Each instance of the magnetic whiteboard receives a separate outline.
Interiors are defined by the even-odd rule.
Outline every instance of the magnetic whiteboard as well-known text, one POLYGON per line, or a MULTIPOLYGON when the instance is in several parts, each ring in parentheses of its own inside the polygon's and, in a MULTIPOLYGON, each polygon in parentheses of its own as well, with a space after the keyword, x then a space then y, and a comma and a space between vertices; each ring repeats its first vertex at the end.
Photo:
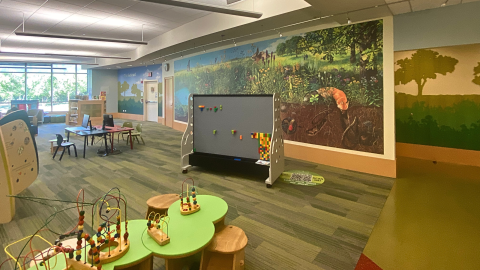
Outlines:
POLYGON ((259 159, 258 144, 258 139, 251 139, 251 132, 264 133, 273 133, 273 95, 193 95, 193 140, 195 152, 206 153, 245 158, 259 159), (199 106, 205 106, 202 112, 199 106), (216 112, 212 109, 216 106, 218 109, 216 112), (237 130, 233 136, 231 130, 237 130), (216 130, 216 134, 213 134, 213 130, 216 130), (243 139, 239 140, 241 134, 243 139), (219 109, 221 104, 222 110, 219 109), (208 108, 212 108, 211 112, 208 108))

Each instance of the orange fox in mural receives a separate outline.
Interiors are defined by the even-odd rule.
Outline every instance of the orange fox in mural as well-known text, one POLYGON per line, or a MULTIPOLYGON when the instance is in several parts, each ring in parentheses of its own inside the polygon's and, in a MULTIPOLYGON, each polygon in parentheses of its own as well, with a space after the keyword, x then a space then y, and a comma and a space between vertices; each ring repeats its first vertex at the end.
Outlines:
POLYGON ((333 87, 327 87, 325 88, 321 88, 317 90, 317 93, 320 94, 323 98, 332 97, 335 99, 337 106, 341 111, 343 113, 345 113, 348 108, 349 103, 345 94, 343 91, 333 87))

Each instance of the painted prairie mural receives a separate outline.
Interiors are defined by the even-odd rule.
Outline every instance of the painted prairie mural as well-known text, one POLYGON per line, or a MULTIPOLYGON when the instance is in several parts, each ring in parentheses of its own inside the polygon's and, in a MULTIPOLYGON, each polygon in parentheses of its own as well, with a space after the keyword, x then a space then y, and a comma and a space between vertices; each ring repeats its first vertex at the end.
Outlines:
POLYGON ((396 110, 396 136, 397 142, 454 148, 473 150, 480 150, 480 44, 473 44, 438 48, 424 49, 413 51, 395 52, 395 72, 396 110))
POLYGON ((209 94, 264 94, 279 93, 282 101, 281 108, 282 126, 285 139, 312 144, 383 154, 384 150, 383 133, 383 21, 375 21, 310 32, 296 36, 282 37, 204 54, 175 61, 175 120, 187 121, 187 98, 190 93, 209 94))
POLYGON ((159 92, 158 101, 158 116, 162 116, 163 112, 162 76, 162 65, 151 65, 153 66, 131 68, 127 69, 122 69, 118 71, 118 109, 120 113, 126 110, 126 113, 143 115, 143 80, 158 80, 159 84, 158 85, 159 92), (149 73, 153 73, 151 77, 148 77, 149 73))

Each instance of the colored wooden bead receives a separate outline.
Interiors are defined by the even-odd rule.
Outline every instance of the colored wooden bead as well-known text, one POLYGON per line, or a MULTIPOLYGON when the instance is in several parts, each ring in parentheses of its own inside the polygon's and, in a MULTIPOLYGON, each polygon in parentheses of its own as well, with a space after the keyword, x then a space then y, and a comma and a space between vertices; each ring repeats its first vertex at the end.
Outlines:
POLYGON ((124 240, 127 241, 129 234, 127 231, 124 235, 124 240))
POLYGON ((77 243, 77 245, 82 245, 82 240, 78 240, 77 243))
POLYGON ((81 257, 81 255, 77 255, 76 257, 76 261, 80 261, 81 257))
POLYGON ((74 258, 74 253, 72 252, 69 253, 69 258, 72 259, 74 258))
POLYGON ((76 255, 81 255, 82 250, 77 250, 76 253, 76 255))
POLYGON ((85 233, 82 233, 81 236, 83 238, 85 238, 85 233))
POLYGON ((86 211, 81 210, 83 211, 80 211, 79 215, 80 213, 80 216, 84 216, 85 212, 86 211))
POLYGON ((79 231, 83 231, 83 227, 85 227, 83 225, 79 225, 78 228, 79 231))
POLYGON ((119 220, 122 218, 119 216, 116 217, 118 221, 119 220))
POLYGON ((84 220, 84 216, 79 216, 79 220, 82 221, 84 220))
POLYGON ((103 228, 100 226, 97 228, 97 232, 101 232, 103 228))
POLYGON ((90 237, 89 234, 86 234, 85 233, 84 238, 88 241, 90 237))

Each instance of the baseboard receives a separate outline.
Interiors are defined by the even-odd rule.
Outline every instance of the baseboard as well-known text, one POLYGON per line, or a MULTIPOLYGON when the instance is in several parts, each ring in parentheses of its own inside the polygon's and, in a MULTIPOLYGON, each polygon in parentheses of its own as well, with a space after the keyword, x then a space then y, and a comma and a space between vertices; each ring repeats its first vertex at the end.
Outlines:
POLYGON ((344 169, 366 173, 370 174, 396 178, 396 160, 385 159, 338 152, 331 150, 321 149, 300 145, 290 143, 285 140, 284 152, 285 150, 285 157, 289 157, 316 163, 344 169))
POLYGON ((165 125, 165 119, 162 117, 158 117, 158 123, 165 125))
POLYGON ((117 118, 128 119, 130 120, 143 121, 143 115, 132 114, 122 113, 112 113, 114 119, 117 118))
POLYGON ((441 162, 463 165, 474 166, 480 167, 480 151, 468 150, 442 147, 422 145, 402 143, 396 143, 396 152, 398 157, 399 156, 420 159, 441 162))
POLYGON ((187 127, 187 123, 179 122, 174 121, 173 124, 173 129, 183 132, 184 132, 187 127))

